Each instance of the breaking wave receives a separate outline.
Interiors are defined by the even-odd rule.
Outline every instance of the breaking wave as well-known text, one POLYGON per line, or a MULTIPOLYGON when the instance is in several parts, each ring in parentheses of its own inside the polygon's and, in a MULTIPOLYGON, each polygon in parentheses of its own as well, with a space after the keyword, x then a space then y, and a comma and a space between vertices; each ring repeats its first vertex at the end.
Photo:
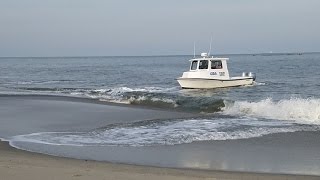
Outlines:
POLYGON ((275 101, 270 98, 256 102, 240 101, 233 102, 229 102, 225 101, 225 107, 222 108, 223 114, 235 116, 246 116, 250 117, 263 118, 283 120, 293 120, 299 123, 303 123, 320 124, 320 99, 315 99, 311 98, 307 99, 299 98, 284 99, 279 101, 275 101))
POLYGON ((296 98, 284 99, 276 101, 270 98, 254 102, 255 101, 237 101, 222 99, 227 96, 220 95, 224 90, 218 91, 182 90, 178 87, 139 87, 135 88, 123 87, 118 87, 101 89, 79 88, 39 88, 31 87, 29 88, 19 88, 21 89, 39 93, 43 92, 50 94, 61 94, 69 96, 83 97, 95 99, 103 101, 128 104, 159 108, 180 110, 190 112, 217 113, 234 116, 244 116, 262 118, 284 120, 293 120, 299 123, 305 123, 320 124, 320 99, 312 98, 296 98))
POLYGON ((163 87, 140 87, 136 88, 122 87, 109 88, 101 89, 79 88, 64 88, 24 87, 18 89, 25 90, 29 92, 34 92, 44 94, 51 94, 58 95, 60 94, 70 96, 82 97, 96 99, 100 101, 104 101, 116 103, 128 104, 159 108, 172 109, 182 110, 192 112, 199 112, 212 113, 220 111, 224 104, 223 99, 218 99, 213 96, 200 94, 198 93, 204 93, 200 91, 195 92, 191 92, 181 91, 180 87, 171 87, 167 88, 163 87), (195 97, 194 94, 198 94, 195 97))

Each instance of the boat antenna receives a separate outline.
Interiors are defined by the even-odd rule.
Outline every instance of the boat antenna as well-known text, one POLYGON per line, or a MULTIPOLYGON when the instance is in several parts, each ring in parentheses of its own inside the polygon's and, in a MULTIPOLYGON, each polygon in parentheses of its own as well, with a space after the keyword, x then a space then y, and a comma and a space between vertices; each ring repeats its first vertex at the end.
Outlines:
POLYGON ((196 49, 195 51, 196 45, 195 40, 194 42, 194 59, 195 57, 195 53, 196 49))
POLYGON ((210 45, 209 52, 208 51, 208 56, 210 56, 212 45, 212 39, 213 39, 211 35, 210 45))

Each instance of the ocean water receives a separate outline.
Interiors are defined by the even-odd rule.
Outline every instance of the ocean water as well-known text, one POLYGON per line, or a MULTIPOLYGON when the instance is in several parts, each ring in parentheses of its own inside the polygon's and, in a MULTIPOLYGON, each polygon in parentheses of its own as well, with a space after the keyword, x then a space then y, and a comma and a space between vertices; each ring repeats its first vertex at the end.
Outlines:
POLYGON ((220 55, 231 58, 228 65, 231 76, 239 76, 244 71, 256 72, 257 78, 255 84, 250 86, 217 89, 211 90, 195 90, 181 89, 175 78, 181 76, 182 72, 188 70, 190 56, 108 57, 74 57, 0 58, 0 94, 24 94, 62 96, 68 96, 93 99, 100 101, 129 104, 133 106, 143 106, 152 108, 167 109, 199 114, 198 118, 145 121, 131 123, 118 123, 95 129, 89 132, 40 132, 12 137, 13 141, 29 142, 56 145, 83 146, 166 146, 203 141, 238 139, 246 139, 276 133, 304 131, 318 131, 320 123, 320 53, 305 53, 303 54, 268 54, 246 55, 220 55))

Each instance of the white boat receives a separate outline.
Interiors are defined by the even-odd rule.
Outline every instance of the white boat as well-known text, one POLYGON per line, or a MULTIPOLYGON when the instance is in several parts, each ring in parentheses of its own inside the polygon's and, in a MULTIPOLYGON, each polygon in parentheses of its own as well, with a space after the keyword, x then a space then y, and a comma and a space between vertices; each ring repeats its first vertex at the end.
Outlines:
POLYGON ((247 85, 251 85, 255 80, 255 74, 251 72, 242 72, 242 76, 234 77, 230 77, 228 69, 227 62, 230 58, 209 57, 207 53, 201 53, 201 58, 196 58, 189 60, 191 63, 189 71, 183 73, 182 77, 177 78, 178 82, 182 88, 203 89, 221 88, 226 87, 231 87, 247 85))

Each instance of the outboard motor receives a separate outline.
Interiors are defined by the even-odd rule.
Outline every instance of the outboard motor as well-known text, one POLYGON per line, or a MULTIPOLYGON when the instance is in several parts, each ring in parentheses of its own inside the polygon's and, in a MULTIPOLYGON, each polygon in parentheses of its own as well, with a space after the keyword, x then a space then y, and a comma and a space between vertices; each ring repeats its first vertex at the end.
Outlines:
POLYGON ((253 79, 254 82, 256 78, 256 74, 251 72, 243 72, 242 75, 242 77, 252 77, 253 79))
POLYGON ((254 82, 256 78, 256 74, 251 72, 249 72, 249 77, 252 77, 253 79, 254 82))
POLYGON ((243 72, 242 75, 242 77, 249 77, 249 73, 247 72, 243 72))

